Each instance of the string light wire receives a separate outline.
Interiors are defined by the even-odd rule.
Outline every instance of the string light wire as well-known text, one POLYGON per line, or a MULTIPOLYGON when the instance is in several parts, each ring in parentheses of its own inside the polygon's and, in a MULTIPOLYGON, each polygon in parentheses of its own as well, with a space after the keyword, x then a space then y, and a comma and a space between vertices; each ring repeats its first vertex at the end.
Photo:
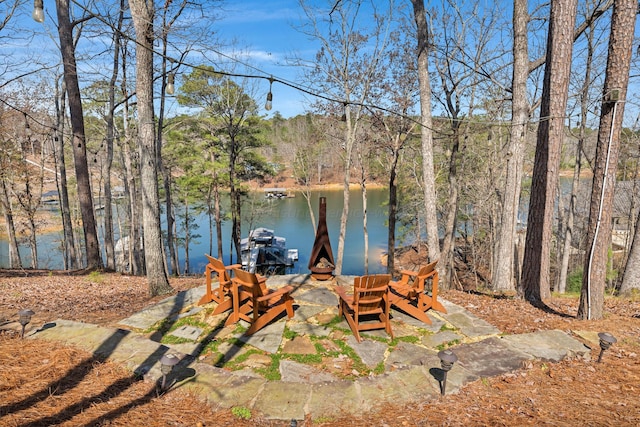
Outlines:
MULTIPOLYGON (((214 73, 226 77, 253 79, 259 79, 269 81, 271 87, 275 82, 302 93, 332 103, 355 106, 366 109, 381 111, 410 121, 421 126, 425 126, 418 117, 398 112, 387 107, 363 102, 349 101, 322 94, 301 85, 267 73, 252 65, 245 63, 234 57, 211 48, 212 52, 219 56, 253 69, 263 74, 252 74, 229 72, 214 68, 214 73)), ((447 116, 446 120, 450 121, 501 127, 510 127, 516 125, 522 125, 539 123, 550 119, 553 117, 541 117, 536 120, 529 119, 523 123, 506 122, 502 120, 490 121, 473 120, 466 118, 451 119, 447 116)), ((116 28, 102 16, 93 12, 76 0, 70 1, 86 13, 89 17, 82 18, 78 23, 93 17, 98 20, 126 39, 134 43, 139 48, 149 49, 139 44, 134 38, 116 28)), ((172 64, 172 72, 182 66, 211 73, 210 69, 181 60, 177 60, 154 49, 150 49, 154 55, 167 60, 172 64)), ((11 105, 4 100, 0 100, 4 104, 18 111, 23 112, 20 108, 11 105)), ((430 127, 430 131, 440 132, 440 130, 430 127)), ((558 118, 570 118, 570 115, 558 118)), ((46 127, 53 127, 41 124, 46 127)))

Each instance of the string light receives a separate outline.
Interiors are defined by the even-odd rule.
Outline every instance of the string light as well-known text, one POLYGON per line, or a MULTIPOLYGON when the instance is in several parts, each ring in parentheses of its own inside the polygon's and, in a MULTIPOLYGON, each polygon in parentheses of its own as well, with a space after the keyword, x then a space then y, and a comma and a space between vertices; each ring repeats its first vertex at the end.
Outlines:
MULTIPOLYGON (((277 82, 298 91, 316 98, 322 99, 329 102, 342 103, 345 107, 348 105, 376 110, 407 119, 420 125, 424 126, 420 119, 415 117, 386 108, 378 105, 374 105, 361 102, 346 101, 321 94, 282 79, 260 75, 251 75, 247 74, 231 73, 215 69, 215 73, 223 76, 253 79, 267 79, 270 83, 270 88, 265 105, 265 110, 270 110, 266 105, 272 106, 272 101, 273 95, 271 89, 273 82, 277 82)), ((34 10, 32 16, 37 22, 44 22, 43 0, 34 0, 34 10)), ((474 123, 498 126, 505 126, 509 127, 514 125, 514 123, 490 122, 471 120, 466 118, 462 119, 458 118, 456 122, 474 123)), ((92 13, 83 5, 75 0, 70 0, 75 4, 105 24, 113 28, 109 22, 100 16, 92 13)), ((166 89, 166 94, 173 94, 175 90, 175 85, 171 93, 170 90, 174 73, 168 74, 168 81, 166 89)), ((552 118, 550 117, 541 117, 536 120, 528 120, 524 123, 518 123, 517 125, 543 122, 552 118)), ((183 65, 193 69, 202 69, 202 67, 181 61, 174 61, 179 65, 183 65)), ((215 53, 241 63, 237 58, 234 58, 214 50, 215 53)), ((21 111, 20 109, 0 99, 0 102, 5 104, 16 110, 21 111)), ((165 57, 170 60, 173 65, 174 60, 159 52, 154 52, 154 54, 165 57)), ((136 43, 135 39, 132 38, 122 32, 122 36, 136 43)), ((431 128, 432 131, 439 132, 436 128, 431 128)), ((344 118, 346 121, 346 113, 344 118)))
POLYGON ((270 111, 272 108, 272 104, 273 96, 272 91, 273 77, 270 77, 269 80, 270 84, 269 89, 269 91, 267 95, 265 106, 265 110, 270 111))
POLYGON ((45 19, 43 5, 43 0, 34 0, 34 8, 32 13, 32 17, 35 21, 39 23, 43 23, 45 19))
POLYGON ((166 87, 166 93, 170 95, 173 95, 175 91, 174 81, 175 77, 174 73, 169 73, 168 75, 166 87))

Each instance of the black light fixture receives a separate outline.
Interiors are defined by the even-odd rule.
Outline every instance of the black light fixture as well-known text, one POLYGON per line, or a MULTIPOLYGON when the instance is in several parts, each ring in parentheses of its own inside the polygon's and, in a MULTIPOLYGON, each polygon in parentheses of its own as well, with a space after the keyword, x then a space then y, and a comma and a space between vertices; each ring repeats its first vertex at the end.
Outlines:
POLYGON ((347 106, 347 102, 343 103, 343 113, 340 119, 340 121, 345 122, 347 121, 347 116, 346 112, 347 106))
POLYGON ((452 368, 454 364, 458 359, 454 352, 447 349, 448 350, 443 350, 438 353, 439 358, 441 363, 441 368, 443 372, 443 379, 440 384, 441 395, 445 395, 446 384, 447 378, 447 374, 452 368))
POLYGON ((43 7, 43 0, 34 0, 34 8, 32 12, 32 19, 37 22, 39 23, 43 23, 45 19, 43 7))
POLYGON ((597 362, 600 363, 604 352, 606 350, 613 344, 617 342, 617 339, 611 334, 607 332, 601 332, 597 334, 600 340, 599 343, 601 349, 597 362))
POLYGON ((31 318, 35 313, 30 309, 23 309, 18 312, 19 318, 19 323, 21 324, 22 328, 21 334, 21 338, 24 338, 24 334, 26 325, 30 323, 31 319, 31 318))
POLYGON ((266 111, 270 111, 272 108, 272 102, 273 98, 272 89, 272 85, 274 80, 273 78, 269 78, 270 87, 269 88, 269 93, 268 91, 266 102, 264 107, 266 111))
POLYGON ((166 354, 162 356, 160 361, 161 365, 161 372, 163 376, 162 379, 161 390, 165 391, 166 383, 166 378, 168 374, 172 371, 175 365, 179 363, 180 359, 174 354, 166 354))

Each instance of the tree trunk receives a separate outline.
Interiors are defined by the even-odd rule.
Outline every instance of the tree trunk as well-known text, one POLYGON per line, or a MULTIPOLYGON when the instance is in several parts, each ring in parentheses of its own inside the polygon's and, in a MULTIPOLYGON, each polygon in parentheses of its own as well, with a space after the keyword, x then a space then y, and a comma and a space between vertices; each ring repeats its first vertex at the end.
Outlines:
POLYGON ((216 228, 217 242, 217 246, 218 258, 222 261, 223 253, 222 226, 222 219, 220 203, 220 198, 219 185, 217 179, 217 173, 214 173, 214 213, 216 228))
POLYGON ((0 203, 2 204, 3 210, 9 242, 9 268, 21 268, 22 266, 16 234, 11 205, 8 195, 4 174, 0 178, 0 203))
POLYGON ((510 138, 506 154, 506 175, 502 203, 501 219, 498 229, 496 259, 494 270, 493 289, 497 291, 508 291, 515 290, 515 285, 519 279, 515 274, 515 254, 516 232, 522 181, 524 152, 529 114, 529 107, 527 99, 527 81, 529 70, 527 24, 529 20, 528 9, 528 0, 514 0, 513 24, 514 28, 514 39, 513 52, 514 60, 512 78, 512 120, 510 132, 510 138))
POLYGON ((73 137, 72 142, 79 202, 82 219, 87 263, 87 267, 93 269, 102 268, 102 259, 100 251, 92 197, 90 178, 87 161, 83 109, 76 68, 75 49, 72 37, 72 26, 69 14, 69 0, 56 0, 60 45, 63 61, 65 82, 68 96, 70 117, 73 137))
POLYGON ((587 256, 584 269, 581 295, 578 313, 579 319, 601 319, 603 315, 608 253, 611 237, 611 216, 616 179, 617 166, 620 143, 620 136, 625 105, 634 35, 635 22, 638 4, 636 0, 615 0, 612 14, 611 29, 599 129, 591 197, 589 220, 587 230, 587 256))
MULTIPOLYGON (((232 241, 235 252, 237 263, 241 263, 241 209, 240 202, 241 204, 240 194, 236 186, 236 181, 235 170, 237 146, 235 140, 231 137, 229 153, 230 154, 229 169, 230 195, 230 206, 232 214, 232 241)), ((233 264, 233 253, 231 250, 230 255, 230 264, 233 264)))
MULTIPOLYGON (((398 202, 397 197, 397 185, 396 181, 397 173, 397 168, 399 156, 399 137, 394 142, 392 153, 389 178, 389 195, 388 218, 388 244, 387 267, 387 273, 394 274, 395 266, 395 232, 398 202)), ((418 248, 420 248, 420 242, 418 239, 418 248)))
MULTIPOLYGON (((184 274, 188 275, 190 271, 189 258, 190 234, 190 225, 191 221, 190 217, 188 196, 186 196, 184 200, 184 212, 185 236, 184 241, 185 255, 184 274)), ((178 269, 180 265, 176 264, 176 269, 178 269)))
MULTIPOLYGON (((432 120, 431 109, 431 91, 428 67, 429 46, 428 41, 428 29, 423 0, 412 0, 414 16, 417 27, 417 56, 420 99, 423 183, 425 210, 425 219, 427 236, 428 256, 431 261, 440 259, 440 250, 437 217, 437 199, 436 195, 433 150, 432 120)), ((439 266, 439 271, 443 267, 439 266)))
POLYGON ((366 175, 366 170, 363 161, 364 160, 360 149, 359 152, 361 172, 361 176, 360 183, 362 194, 363 225, 363 229, 364 245, 363 249, 364 251, 364 274, 368 276, 369 260, 369 238, 368 233, 367 198, 366 175))
POLYGON ((168 281, 163 253, 163 249, 160 220, 155 130, 153 100, 153 22, 154 2, 150 0, 129 0, 130 7, 136 34, 136 92, 138 103, 139 129, 138 140, 139 147, 143 214, 143 235, 146 273, 148 281, 150 294, 155 296, 169 293, 173 291, 168 281))
POLYGON ((443 288, 447 289, 452 282, 454 263, 455 233, 457 226, 457 218, 459 199, 459 186, 457 172, 457 164, 459 160, 460 148, 460 133, 458 117, 454 115, 451 122, 453 134, 452 136, 453 140, 449 162, 449 171, 448 175, 449 195, 447 202, 447 210, 444 227, 444 234, 442 248, 439 265, 440 277, 443 284, 443 288))
POLYGON ((105 177, 104 186, 104 195, 105 199, 104 212, 105 238, 104 242, 106 258, 106 268, 115 271, 115 260, 114 237, 111 180, 111 173, 114 153, 113 149, 115 134, 114 112, 116 107, 115 102, 115 95, 119 64, 121 31, 124 18, 124 0, 120 0, 120 10, 118 16, 118 23, 113 35, 114 50, 113 59, 113 67, 109 85, 109 102, 108 111, 106 119, 106 153, 103 173, 105 177))
POLYGON ((341 215, 339 237, 337 255, 335 267, 335 274, 340 275, 342 271, 342 266, 344 255, 344 248, 346 236, 346 231, 349 212, 350 186, 350 178, 354 140, 351 115, 352 115, 350 106, 347 104, 345 107, 345 116, 346 120, 345 133, 345 150, 343 162, 343 207, 341 215))
MULTIPOLYGON (((143 274, 140 246, 140 212, 138 200, 139 199, 133 164, 128 122, 128 105, 125 101, 123 112, 124 142, 122 145, 121 156, 125 177, 124 181, 125 193, 125 198, 128 202, 127 217, 129 226, 128 245, 126 249, 126 255, 128 258, 129 272, 134 275, 139 275, 143 274)), ((121 238, 125 237, 122 230, 121 234, 121 238)))
POLYGON ((633 290, 640 291, 640 210, 638 212, 638 218, 636 221, 635 231, 624 272, 620 290, 620 294, 624 296, 631 294, 633 290))
POLYGON ((54 133, 54 157, 56 164, 56 181, 61 211, 64 238, 63 243, 64 263, 65 269, 74 269, 81 265, 81 260, 76 257, 76 253, 75 242, 70 209, 64 149, 64 130, 65 124, 64 115, 66 103, 66 87, 63 79, 60 84, 61 88, 56 83, 56 94, 55 98, 56 112, 56 127, 54 133))
POLYGON ((179 276, 179 264, 178 253, 174 236, 175 220, 174 208, 172 201, 171 174, 171 170, 165 167, 162 157, 163 135, 166 95, 166 86, 165 82, 167 74, 167 57, 168 32, 166 18, 166 8, 163 15, 163 24, 164 30, 162 34, 162 52, 164 56, 162 62, 162 71, 163 69, 160 101, 158 117, 157 134, 157 147, 158 165, 163 181, 165 196, 166 230, 166 245, 168 249, 170 262, 170 268, 173 276, 179 276))
POLYGON ((555 201, 559 169, 560 154, 565 128, 566 107, 573 45, 573 34, 577 5, 577 0, 552 0, 551 5, 551 12, 548 35, 546 60, 540 116, 542 119, 538 129, 536 151, 535 155, 528 217, 522 280, 520 292, 527 301, 536 306, 542 305, 544 300, 550 296, 550 252, 555 201))
POLYGON ((587 34, 588 49, 584 79, 581 92, 581 99, 580 106, 581 110, 580 121, 580 127, 576 150, 576 162, 573 175, 570 198, 565 221, 564 233, 562 236, 562 256, 559 268, 559 275, 557 287, 557 291, 562 294, 566 292, 566 285, 573 237, 575 213, 582 163, 582 154, 587 128, 587 118, 589 106, 589 90, 591 86, 591 74, 594 50, 593 39, 593 30, 587 34))

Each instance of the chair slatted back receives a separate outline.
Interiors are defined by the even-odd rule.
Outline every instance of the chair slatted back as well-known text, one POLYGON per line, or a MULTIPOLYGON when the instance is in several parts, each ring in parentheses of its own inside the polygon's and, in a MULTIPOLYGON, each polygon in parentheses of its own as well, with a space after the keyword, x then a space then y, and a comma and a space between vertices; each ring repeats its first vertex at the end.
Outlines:
POLYGON ((385 274, 383 275, 372 275, 356 277, 354 280, 354 306, 356 306, 359 315, 372 314, 379 313, 385 310, 385 301, 388 289, 388 285, 391 278, 390 275, 385 274))
POLYGON ((205 254, 209 262, 208 268, 214 271, 218 274, 219 280, 220 282, 225 284, 231 281, 228 271, 225 267, 224 263, 218 259, 211 256, 207 254, 205 254))
POLYGON ((264 282, 259 281, 257 275, 240 269, 235 269, 234 273, 237 280, 252 293, 254 298, 258 298, 268 294, 268 290, 264 282))
POLYGON ((425 279, 432 275, 434 271, 438 261, 436 260, 420 268, 412 286, 418 290, 418 291, 423 292, 425 288, 425 279))

